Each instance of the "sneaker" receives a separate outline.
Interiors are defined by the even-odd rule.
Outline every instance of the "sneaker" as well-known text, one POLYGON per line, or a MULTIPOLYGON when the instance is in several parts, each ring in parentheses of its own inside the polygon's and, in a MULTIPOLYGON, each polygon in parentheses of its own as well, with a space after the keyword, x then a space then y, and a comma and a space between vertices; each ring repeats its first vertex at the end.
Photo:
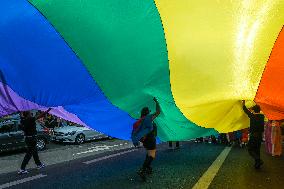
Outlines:
POLYGON ((45 164, 41 163, 43 164, 37 166, 37 169, 41 169, 45 167, 45 164))
POLYGON ((26 174, 28 174, 28 171, 26 170, 20 169, 18 172, 19 175, 26 174))

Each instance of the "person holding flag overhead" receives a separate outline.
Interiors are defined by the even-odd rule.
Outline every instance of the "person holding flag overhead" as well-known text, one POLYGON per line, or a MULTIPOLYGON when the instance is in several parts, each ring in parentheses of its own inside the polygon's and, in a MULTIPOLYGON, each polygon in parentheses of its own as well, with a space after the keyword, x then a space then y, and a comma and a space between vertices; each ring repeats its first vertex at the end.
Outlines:
POLYGON ((45 166, 39 159, 38 153, 36 145, 37 141, 37 138, 36 121, 44 116, 52 109, 50 108, 45 112, 44 112, 39 115, 35 117, 33 117, 30 111, 24 111, 21 116, 21 126, 25 136, 25 141, 27 148, 26 154, 21 165, 21 167, 19 171, 18 170, 18 174, 26 174, 29 172, 26 170, 26 166, 30 160, 32 156, 33 156, 35 163, 36 164, 38 169, 45 167, 45 166))
POLYGON ((247 108, 245 105, 245 101, 242 101, 243 105, 243 109, 244 111, 248 116, 250 120, 250 129, 249 127, 250 136, 248 144, 248 151, 250 155, 254 158, 255 162, 255 169, 259 169, 263 164, 263 162, 260 157, 260 151, 262 139, 262 137, 264 130, 264 115, 260 113, 260 107, 257 105, 253 106, 251 109, 251 111, 247 109, 247 108))
POLYGON ((157 133, 156 125, 153 121, 158 117, 161 111, 160 106, 156 98, 154 98, 154 100, 156 104, 156 111, 154 114, 150 114, 150 111, 148 107, 144 107, 141 112, 141 116, 140 118, 133 126, 132 136, 131 136, 134 146, 136 146, 140 142, 138 141, 142 142, 144 147, 147 151, 146 157, 142 167, 138 172, 143 181, 146 181, 146 175, 152 173, 151 162, 155 159, 156 153, 156 131, 157 133))

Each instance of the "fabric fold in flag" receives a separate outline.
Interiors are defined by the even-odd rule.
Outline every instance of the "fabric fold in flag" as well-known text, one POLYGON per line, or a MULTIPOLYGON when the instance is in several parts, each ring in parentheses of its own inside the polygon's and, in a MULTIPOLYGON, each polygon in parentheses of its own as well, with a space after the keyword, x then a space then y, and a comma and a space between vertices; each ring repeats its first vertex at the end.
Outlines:
POLYGON ((172 91, 176 104, 187 118, 198 125, 208 128, 214 128, 220 132, 228 132, 248 127, 248 119, 243 112, 240 100, 254 100, 264 69, 277 36, 284 22, 284 3, 280 0, 270 1, 262 0, 240 1, 199 0, 194 1, 180 0, 175 1, 167 0, 155 0, 162 19, 167 43, 169 60, 172 91))
POLYGON ((255 100, 260 105, 263 112, 264 112, 268 119, 273 120, 283 120, 284 118, 284 61, 284 31, 283 26, 276 41, 265 69, 259 87, 255 100))

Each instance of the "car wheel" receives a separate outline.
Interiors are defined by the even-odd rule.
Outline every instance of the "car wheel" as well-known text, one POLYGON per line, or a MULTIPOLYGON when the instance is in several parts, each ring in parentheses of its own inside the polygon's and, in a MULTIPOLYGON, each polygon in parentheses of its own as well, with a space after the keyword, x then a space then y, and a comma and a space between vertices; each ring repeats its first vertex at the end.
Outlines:
POLYGON ((36 146, 39 151, 44 150, 46 147, 46 143, 45 139, 42 138, 38 138, 37 141, 36 146))
POLYGON ((78 134, 75 139, 75 143, 77 144, 81 144, 85 142, 85 138, 84 134, 78 134))

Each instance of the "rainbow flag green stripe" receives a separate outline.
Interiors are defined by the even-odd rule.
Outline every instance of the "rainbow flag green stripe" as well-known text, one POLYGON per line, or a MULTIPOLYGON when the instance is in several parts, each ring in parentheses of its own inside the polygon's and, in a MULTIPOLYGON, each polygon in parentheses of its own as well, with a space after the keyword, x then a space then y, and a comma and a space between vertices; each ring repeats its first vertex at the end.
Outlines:
POLYGON ((254 99, 269 119, 284 120, 284 97, 282 81, 284 54, 280 32, 284 24, 284 2, 280 0, 269 1, 265 0, 235 1, 205 0, 74 0, 60 1, 56 0, 11 0, 0 2, 0 85, 0 116, 14 112, 32 109, 42 109, 53 107, 52 113, 119 138, 129 139, 133 122, 138 118, 143 107, 148 106, 153 111, 155 107, 153 96, 161 103, 162 113, 157 120, 161 140, 184 140, 212 134, 219 132, 230 132, 248 127, 249 121, 242 108, 241 100, 249 100, 252 107, 254 99), (21 74, 21 80, 17 77, 21 74))
POLYGON ((60 1, 51 0, 45 1, 31 0, 30 2, 41 12, 60 34, 81 60, 101 89, 108 98, 114 105, 127 112, 133 117, 138 118, 141 110, 144 106, 149 106, 153 111, 154 105, 152 101, 153 97, 157 97, 161 105, 162 111, 162 115, 158 118, 157 122, 159 126, 159 135, 162 140, 179 140, 191 138, 198 136, 215 134, 215 130, 211 129, 205 129, 194 124, 186 119, 176 106, 171 92, 167 48, 162 25, 159 13, 153 1, 127 0, 123 1, 109 0, 80 1, 76 0, 60 1))

